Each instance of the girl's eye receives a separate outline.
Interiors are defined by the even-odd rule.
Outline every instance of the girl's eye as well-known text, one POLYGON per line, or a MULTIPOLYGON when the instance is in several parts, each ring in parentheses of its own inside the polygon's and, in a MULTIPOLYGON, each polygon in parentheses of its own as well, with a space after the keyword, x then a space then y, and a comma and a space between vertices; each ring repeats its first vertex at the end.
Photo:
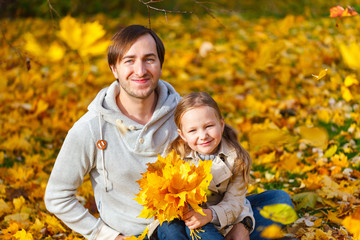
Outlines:
POLYGON ((191 129, 193 130, 190 130, 187 132, 191 133, 195 132, 195 129, 191 129))
POLYGON ((214 125, 207 125, 206 128, 212 127, 214 125))

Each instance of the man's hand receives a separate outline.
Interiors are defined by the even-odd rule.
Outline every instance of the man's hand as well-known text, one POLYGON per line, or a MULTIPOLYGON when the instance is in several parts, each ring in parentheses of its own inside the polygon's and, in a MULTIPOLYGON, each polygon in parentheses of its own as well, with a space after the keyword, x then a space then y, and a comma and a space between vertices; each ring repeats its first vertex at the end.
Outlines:
POLYGON ((186 213, 184 214, 183 219, 185 223, 185 224, 190 230, 198 228, 203 226, 210 222, 212 219, 212 211, 209 209, 203 209, 203 211, 205 214, 205 216, 201 214, 196 212, 192 209, 186 213))
POLYGON ((249 237, 250 233, 249 232, 242 223, 238 223, 234 225, 230 232, 226 235, 225 239, 228 240, 247 240, 251 239, 249 237))
POLYGON ((129 237, 129 236, 118 235, 114 240, 123 240, 129 237))

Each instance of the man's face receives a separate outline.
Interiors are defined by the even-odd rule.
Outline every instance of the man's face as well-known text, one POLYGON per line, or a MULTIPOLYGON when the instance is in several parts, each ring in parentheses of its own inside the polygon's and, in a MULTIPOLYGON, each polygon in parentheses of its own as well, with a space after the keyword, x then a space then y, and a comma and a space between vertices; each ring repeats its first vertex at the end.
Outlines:
POLYGON ((157 53, 155 41, 151 35, 145 34, 137 39, 136 41, 116 64, 115 66, 110 66, 114 75, 119 81, 121 90, 121 94, 126 94, 130 97, 145 99, 151 95, 157 86, 161 73, 161 64, 157 53))

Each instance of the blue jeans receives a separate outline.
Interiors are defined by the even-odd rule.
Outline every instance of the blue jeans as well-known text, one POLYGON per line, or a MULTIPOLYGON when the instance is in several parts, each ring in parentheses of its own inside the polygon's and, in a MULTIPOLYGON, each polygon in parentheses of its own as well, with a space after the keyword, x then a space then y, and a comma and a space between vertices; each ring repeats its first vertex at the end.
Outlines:
POLYGON ((263 240, 267 239, 265 238, 260 237, 261 232, 257 228, 261 226, 261 227, 265 227, 275 223, 281 226, 285 226, 279 223, 275 222, 260 215, 260 211, 264 206, 269 205, 278 204, 280 203, 287 204, 293 207, 293 204, 289 195, 289 194, 284 191, 280 190, 269 190, 259 194, 255 194, 247 196, 247 199, 250 201, 254 215, 255 221, 256 221, 254 230, 250 235, 250 240, 263 240))
MULTIPOLYGON (((190 229, 185 225, 184 221, 177 219, 174 220, 170 222, 163 222, 161 226, 158 227, 157 231, 157 235, 159 240, 190 240, 192 239, 190 235, 190 229)), ((200 228, 205 231, 201 232, 198 232, 197 235, 202 238, 200 239, 209 240, 223 240, 225 239, 211 223, 209 223, 205 225, 200 228)))
MULTIPOLYGON (((254 230, 250 235, 250 240, 268 240, 265 238, 260 237, 261 232, 256 228, 261 227, 265 227, 275 223, 281 226, 284 226, 269 219, 265 218, 260 215, 260 211, 264 206, 282 203, 287 204, 293 207, 293 204, 289 195, 285 191, 279 190, 269 190, 259 194, 254 194, 247 197, 251 204, 254 215, 255 221, 255 226, 254 230)), ((163 227, 158 227, 158 236, 159 240, 167 239, 186 240, 190 239, 188 233, 181 234, 169 228, 168 227, 166 232, 165 229, 160 229, 163 227)), ((214 238, 207 236, 201 239, 222 239, 224 238, 216 238, 217 234, 215 234, 214 238)), ((211 223, 211 227, 208 228, 214 228, 218 234, 219 233, 211 223)), ((211 230, 207 230, 206 232, 213 234, 211 230)), ((184 221, 177 220, 183 223, 185 227, 184 221)))

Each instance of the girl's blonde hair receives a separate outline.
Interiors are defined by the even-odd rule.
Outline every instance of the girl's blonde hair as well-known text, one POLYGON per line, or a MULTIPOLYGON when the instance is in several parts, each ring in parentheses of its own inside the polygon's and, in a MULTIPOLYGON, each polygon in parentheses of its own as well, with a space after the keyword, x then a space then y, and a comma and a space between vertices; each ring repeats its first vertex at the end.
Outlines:
MULTIPOLYGON (((204 92, 193 92, 183 97, 178 104, 175 110, 174 117, 174 121, 177 126, 181 131, 181 119, 185 112, 198 107, 207 106, 213 108, 219 121, 223 119, 219 108, 215 100, 208 94, 204 92)), ((231 146, 235 148, 237 156, 237 158, 235 161, 234 175, 242 174, 246 184, 248 184, 250 171, 251 166, 252 162, 251 158, 248 152, 242 147, 238 141, 237 133, 233 128, 226 124, 225 125, 224 130, 222 136, 231 146)), ((168 152, 170 152, 173 148, 179 156, 183 158, 191 152, 191 148, 184 141, 179 135, 168 147, 168 152)))

